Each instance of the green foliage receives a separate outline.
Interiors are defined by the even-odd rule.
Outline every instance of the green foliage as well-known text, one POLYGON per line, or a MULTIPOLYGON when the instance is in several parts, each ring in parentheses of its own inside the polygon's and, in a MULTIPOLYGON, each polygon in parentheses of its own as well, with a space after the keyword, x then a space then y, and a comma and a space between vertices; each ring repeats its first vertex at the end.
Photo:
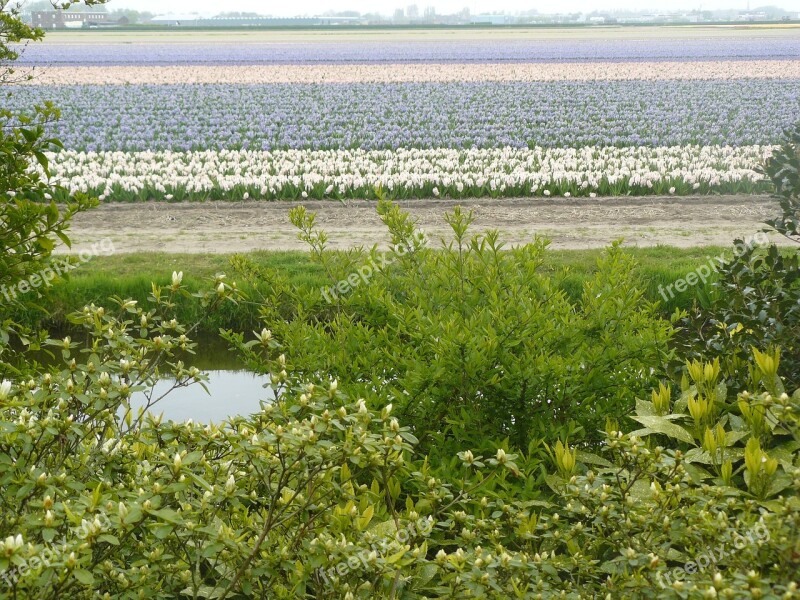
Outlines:
POLYGON ((723 375, 731 386, 740 391, 748 388, 748 372, 744 367, 753 347, 765 352, 774 346, 782 347, 782 361, 780 374, 792 385, 800 385, 800 254, 793 252, 782 252, 773 244, 764 249, 750 246, 730 262, 719 267, 719 279, 711 284, 708 305, 697 307, 683 317, 674 340, 679 355, 690 359, 717 358, 721 360, 723 375))
MULTIPOLYGON (((363 551, 368 570, 374 571, 376 591, 407 586, 396 577, 401 567, 412 573, 426 562, 425 537, 436 522, 427 516, 449 511, 468 497, 427 478, 425 465, 417 473, 407 461, 415 437, 391 415, 391 406, 377 414, 368 410, 363 400, 351 401, 333 383, 322 386, 299 382, 285 373, 274 374, 281 401, 265 405, 259 414, 220 425, 170 424, 130 405, 132 394, 145 394, 148 408, 158 405, 152 389, 157 377, 171 376, 179 387, 203 382, 200 373, 170 358, 176 349, 192 349, 191 330, 170 317, 177 300, 184 293, 179 273, 170 289, 154 288, 149 310, 120 299, 115 313, 92 305, 72 317, 94 341, 83 352, 69 339, 47 342, 61 353, 64 367, 26 382, 0 386, 0 476, 4 519, 0 521, 2 597, 90 598, 96 589, 116 598, 302 597, 312 590, 336 598, 342 588, 319 568, 328 567, 330 558, 363 551), (401 530, 414 539, 416 550, 408 553, 402 542, 385 543, 380 558, 370 555, 376 542, 401 530), (418 503, 404 504, 407 488, 420 493, 418 503)), ((499 471, 515 468, 513 455, 501 454, 478 463, 485 470, 469 478, 471 491, 499 471)), ((235 288, 217 278, 203 299, 209 310, 236 298, 235 288)), ((422 586, 431 580, 421 572, 422 586)), ((348 581, 360 579, 363 574, 352 574, 348 581)))
MULTIPOLYGON (((572 476, 569 480, 553 477, 552 484, 558 491, 560 507, 540 513, 538 533, 558 554, 538 552, 543 569, 562 573, 581 586, 574 597, 675 598, 797 598, 800 542, 794 532, 800 523, 800 471, 797 467, 797 450, 793 455, 790 490, 768 504, 757 501, 751 494, 730 486, 699 483, 692 474, 696 470, 671 440, 666 447, 651 445, 635 435, 610 430, 603 457, 593 457, 593 464, 604 458, 608 463, 572 476)), ((555 589, 571 590, 567 583, 555 589)))
MULTIPOLYGON (((291 215, 333 287, 320 291, 290 284, 282 274, 240 258, 234 264, 265 291, 260 310, 268 328, 253 336, 225 334, 255 368, 271 376, 274 398, 255 414, 218 424, 172 423, 154 413, 169 396, 155 391, 158 379, 171 380, 173 388, 204 384, 203 374, 175 357, 195 351, 194 334, 209 315, 241 306, 242 293, 221 274, 204 291, 190 292, 179 271, 166 286, 153 285, 147 303, 115 298, 111 309, 92 303, 69 318, 88 341, 83 347, 70 338, 41 341, 61 361, 47 371, 32 365, 24 374, 0 365, 0 598, 155 598, 498 598, 797 598, 800 560, 800 394, 781 373, 797 374, 793 353, 787 330, 771 332, 788 311, 788 278, 768 286, 759 268, 732 283, 735 293, 747 298, 742 282, 761 281, 768 318, 734 326, 728 333, 753 335, 753 348, 696 344, 674 357, 665 349, 672 333, 640 291, 631 260, 616 244, 607 250, 575 301, 564 292, 564 274, 543 273, 543 241, 507 251, 495 232, 468 236, 471 216, 457 210, 447 216, 454 238, 435 251, 405 213, 383 201, 378 210, 391 235, 390 251, 330 253, 312 215, 298 208, 291 215), (648 400, 634 400, 656 385, 670 359, 686 360, 679 395, 662 382, 648 400), (625 435, 609 420, 604 436, 591 436, 606 416, 621 417, 634 404, 639 430, 625 435), (190 298, 200 309, 188 325, 176 316, 190 298), (783 303, 776 319, 769 311, 774 297, 783 303)), ((41 270, 72 214, 91 203, 78 198, 64 213, 47 202, 53 190, 29 168, 49 144, 40 127, 54 112, 46 107, 30 118, 3 114, 0 239, 4 251, 0 283, 17 284, 41 270)), ((38 34, 18 28, 13 12, 0 13, 0 47, 38 34)), ((2 305, 0 351, 16 330, 2 305)), ((764 260, 773 270, 780 257, 770 253, 764 260)))
MULTIPOLYGON (((58 117, 58 112, 50 103, 40 107, 33 107, 29 114, 16 114, 0 108, 0 377, 19 372, 11 365, 16 362, 11 349, 12 336, 16 336, 25 345, 37 346, 37 337, 10 318, 12 311, 35 306, 35 302, 27 293, 41 285, 44 268, 58 240, 69 245, 69 238, 64 234, 73 215, 92 206, 92 201, 84 196, 72 197, 60 187, 49 182, 48 162, 45 152, 61 146, 58 140, 46 138, 45 126, 58 117), (64 207, 60 208, 53 200, 56 195, 62 196, 64 207)), ((14 79, 14 71, 9 64, 18 58, 17 44, 41 39, 43 32, 29 27, 20 20, 20 7, 0 0, 0 84, 6 84, 14 79)), ((89 0, 85 4, 101 3, 89 0)))
MULTIPOLYGON (((146 252, 142 253, 121 253, 92 260, 71 272, 69 278, 48 289, 40 303, 48 310, 46 314, 34 309, 21 309, 15 313, 15 320, 32 328, 42 327, 63 332, 67 326, 66 316, 78 306, 100 302, 114 294, 144 302, 149 294, 151 282, 165 283, 173 269, 187 272, 186 286, 197 290, 203 278, 230 268, 230 256, 223 254, 183 254, 146 252)), ((654 302, 660 300, 659 314, 667 319, 676 309, 689 310, 694 302, 694 290, 690 289, 665 302, 659 291, 692 270, 710 254, 717 255, 723 252, 723 248, 698 248, 680 249, 664 247, 650 248, 625 247, 626 252, 636 260, 635 277, 642 282, 645 299, 654 302)), ((288 284, 318 290, 326 286, 330 280, 319 263, 303 251, 260 251, 246 254, 247 259, 259 269, 267 268, 280 273, 288 284)), ((598 258, 603 250, 549 250, 545 255, 541 273, 556 273, 558 285, 573 303, 580 300, 585 281, 594 276, 598 258)), ((216 336, 220 328, 250 332, 259 326, 258 306, 254 304, 242 304, 234 310, 222 310, 200 324, 204 334, 216 336)), ((178 316, 181 321, 194 322, 199 312, 194 301, 180 303, 178 316)), ((242 291, 252 296, 251 286, 242 281, 242 291)))
MULTIPOLYGON (((191 329, 171 316, 185 291, 178 273, 171 287, 154 288, 149 308, 118 299, 115 311, 90 306, 72 317, 93 341, 84 352, 69 339, 48 342, 62 357, 64 366, 26 381, 0 384, 0 540, 0 597, 73 598, 497 598, 701 598, 713 593, 729 598, 794 598, 800 559, 800 458, 798 454, 800 395, 781 397, 764 409, 765 422, 775 426, 768 438, 758 422, 740 418, 745 434, 761 441, 757 453, 751 442, 727 480, 698 476, 700 457, 686 450, 688 442, 653 423, 651 430, 627 435, 609 429, 596 455, 557 442, 552 451, 557 474, 547 477, 554 494, 545 501, 486 491, 491 482, 519 471, 518 456, 499 448, 492 452, 461 451, 455 467, 442 477, 417 450, 413 432, 393 416, 392 405, 375 411, 337 382, 301 376, 291 368, 292 359, 279 356, 271 373, 278 397, 254 415, 215 425, 166 422, 150 413, 130 410, 132 393, 151 394, 157 376, 172 376, 176 386, 200 384, 201 374, 170 357, 176 348, 192 348, 191 329), (769 494, 761 494, 753 478, 740 478, 741 462, 769 479, 769 494)), ((640 416, 683 417, 680 399, 674 406, 665 385, 650 404, 639 402, 640 416)), ((690 365, 696 396, 706 398, 719 388, 717 366, 690 365)), ((201 298, 210 311, 239 297, 234 286, 218 276, 201 298)), ((761 390, 781 391, 774 357, 754 356, 761 390)), ((736 404, 719 391, 717 414, 732 417, 736 404)), ((280 349, 272 337, 263 333, 244 345, 280 349)), ((684 434, 696 439, 689 421, 684 434)), ((151 409, 160 400, 150 395, 151 409)))
POLYGON ((579 301, 571 301, 558 283, 561 276, 542 272, 546 243, 540 240, 517 248, 506 249, 495 231, 469 236, 470 215, 457 208, 446 217, 454 238, 433 250, 407 214, 385 200, 377 206, 392 243, 385 255, 375 249, 336 253, 327 251, 327 235, 314 227, 314 216, 297 207, 291 217, 329 278, 329 287, 317 291, 291 286, 277 273, 262 269, 241 257, 234 262, 240 271, 267 293, 261 298, 263 322, 279 346, 243 347, 255 370, 269 370, 285 348, 293 370, 306 376, 325 372, 366 399, 369 406, 379 408, 392 401, 399 416, 424 438, 425 446, 440 448, 450 439, 470 442, 508 438, 512 447, 525 449, 535 440, 553 440, 581 429, 593 434, 609 414, 618 415, 633 407, 634 398, 656 380, 668 360, 667 344, 671 332, 668 323, 658 318, 655 305, 645 300, 633 273, 634 263, 616 243, 598 259, 596 272, 585 281, 579 301))
POLYGON ((76 213, 92 206, 94 202, 85 196, 70 197, 67 205, 60 207, 51 199, 56 187, 44 180, 30 165, 37 164, 46 176, 48 165, 45 151, 59 145, 57 141, 44 137, 44 125, 58 114, 50 105, 35 110, 35 117, 15 116, 7 111, 0 110, 0 377, 12 372, 13 354, 9 347, 15 334, 25 344, 36 344, 36 339, 28 330, 11 319, 12 313, 24 308, 34 308, 39 294, 35 292, 42 286, 50 256, 58 240, 68 245, 70 241, 66 234, 69 221, 76 213))
POLYGON ((48 162, 45 152, 59 146, 59 141, 45 138, 45 124, 59 115, 51 105, 41 108, 36 108, 34 117, 15 116, 7 111, 0 110, 0 221, 0 285, 11 287, 41 269, 45 264, 56 244, 55 236, 68 245, 70 241, 64 234, 68 222, 75 213, 91 206, 90 201, 84 197, 73 198, 64 210, 60 210, 52 199, 53 185, 42 178, 38 172, 29 168, 34 164, 38 164, 44 174, 48 176, 48 162))
POLYGON ((775 150, 771 156, 765 163, 762 172, 772 182, 783 213, 778 217, 766 222, 771 228, 794 242, 800 243, 800 122, 793 129, 786 132, 785 140, 781 147, 775 150))
POLYGON ((743 366, 748 375, 749 391, 738 393, 731 391, 721 378, 720 360, 703 363, 699 361, 687 363, 686 372, 680 384, 680 392, 673 402, 671 387, 663 385, 651 394, 651 401, 638 400, 634 420, 646 426, 631 435, 670 438, 670 445, 683 450, 687 469, 696 482, 713 480, 716 485, 736 487, 762 500, 775 496, 792 485, 793 456, 800 447, 800 439, 797 435, 795 410, 800 397, 800 389, 790 398, 778 373, 781 357, 779 349, 764 354, 753 348, 752 358, 743 366))
MULTIPOLYGON (((743 368, 753 347, 765 352, 776 345, 782 349, 781 375, 793 386, 800 386, 800 253, 792 250, 782 251, 774 244, 762 248, 736 240, 738 251, 733 259, 720 265, 717 279, 711 283, 708 294, 702 294, 704 302, 684 316, 674 342, 681 356, 693 359, 719 357, 722 361, 722 371, 729 384, 740 391, 748 388, 748 373, 743 368)), ((800 216, 800 124, 798 124, 780 148, 775 150, 761 170, 771 180, 781 207, 782 215, 765 223, 789 240, 800 242, 798 227, 800 216)))

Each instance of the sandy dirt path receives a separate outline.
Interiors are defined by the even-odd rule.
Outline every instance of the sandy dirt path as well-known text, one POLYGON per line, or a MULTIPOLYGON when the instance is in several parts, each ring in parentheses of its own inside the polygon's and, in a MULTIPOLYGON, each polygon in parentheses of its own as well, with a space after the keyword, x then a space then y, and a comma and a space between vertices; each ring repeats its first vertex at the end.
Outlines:
MULTIPOLYGON (((473 231, 499 229, 509 243, 518 244, 530 241, 537 234, 550 239, 554 248, 584 249, 602 247, 620 236, 631 246, 669 245, 683 247, 728 244, 737 237, 751 235, 761 229, 763 220, 777 214, 777 202, 762 196, 649 197, 592 199, 418 200, 401 202, 431 239, 450 236, 442 215, 457 204, 474 211, 473 231)), ((297 203, 279 202, 209 202, 173 204, 165 203, 107 204, 75 218, 72 228, 74 247, 81 248, 107 237, 112 240, 118 253, 157 251, 175 253, 228 253, 258 250, 285 250, 306 249, 288 218, 288 210, 297 203)), ((317 213, 317 224, 329 234, 332 249, 387 243, 386 230, 376 214, 374 201, 351 201, 344 204, 329 201, 304 203, 308 209, 317 213)))

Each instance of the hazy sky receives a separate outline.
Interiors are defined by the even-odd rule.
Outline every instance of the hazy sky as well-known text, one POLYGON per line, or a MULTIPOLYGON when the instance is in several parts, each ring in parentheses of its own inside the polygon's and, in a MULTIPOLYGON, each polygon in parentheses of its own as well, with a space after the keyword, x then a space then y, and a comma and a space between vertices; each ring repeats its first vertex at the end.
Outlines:
MULTIPOLYGON (((554 5, 533 0, 367 0, 299 0, 291 2, 267 2, 256 0, 227 0, 223 2, 211 0, 111 0, 109 8, 123 7, 159 13, 172 13, 195 12, 213 14, 223 11, 247 11, 278 16, 311 15, 320 14, 328 10, 353 10, 391 15, 396 8, 416 3, 421 12, 428 6, 435 6, 438 12, 445 14, 456 12, 468 6, 474 14, 500 11, 515 12, 534 8, 542 12, 589 12, 596 9, 649 9, 666 8, 670 10, 678 10, 732 8, 747 8, 747 0, 666 0, 653 3, 644 3, 633 0, 563 0, 554 5)), ((793 11, 800 11, 800 0, 751 0, 751 7, 769 4, 793 11)))

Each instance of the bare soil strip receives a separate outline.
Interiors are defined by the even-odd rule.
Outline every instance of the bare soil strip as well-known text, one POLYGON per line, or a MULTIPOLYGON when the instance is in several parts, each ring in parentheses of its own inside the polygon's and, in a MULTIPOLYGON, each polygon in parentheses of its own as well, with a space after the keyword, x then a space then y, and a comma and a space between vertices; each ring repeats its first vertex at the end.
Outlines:
MULTIPOLYGON (((600 248, 621 236, 627 245, 642 247, 660 245, 687 247, 730 244, 735 238, 754 234, 762 229, 763 220, 777 214, 778 203, 766 196, 732 196, 654 197, 650 196, 592 199, 537 199, 417 200, 401 202, 431 239, 450 238, 450 232, 444 220, 444 213, 459 205, 474 212, 473 232, 496 228, 511 245, 530 242, 537 235, 551 239, 553 248, 572 249, 600 248)), ((288 212, 297 202, 218 202, 173 204, 152 202, 133 204, 107 204, 76 217, 72 225, 73 251, 107 237, 113 240, 117 252, 230 253, 260 250, 291 250, 306 249, 288 218, 288 212)), ((317 214, 317 224, 330 236, 330 247, 340 249, 377 244, 384 248, 388 240, 385 227, 376 214, 374 201, 351 201, 344 204, 328 201, 302 203, 317 214)))

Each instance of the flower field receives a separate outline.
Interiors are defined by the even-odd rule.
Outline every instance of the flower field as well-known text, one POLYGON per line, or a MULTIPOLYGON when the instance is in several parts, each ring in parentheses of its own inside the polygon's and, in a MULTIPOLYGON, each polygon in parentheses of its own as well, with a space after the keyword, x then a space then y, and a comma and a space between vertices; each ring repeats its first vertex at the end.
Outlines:
POLYGON ((447 149, 365 151, 361 150, 328 150, 161 152, 64 152, 54 163, 53 175, 72 192, 90 192, 104 199, 134 201, 161 198, 173 201, 198 200, 373 198, 378 187, 396 198, 430 197, 603 196, 634 194, 682 195, 727 190, 733 193, 751 193, 765 190, 760 176, 751 168, 771 153, 771 147, 680 146, 676 147, 609 147, 457 150, 447 149))
POLYGON ((336 84, 381 83, 468 82, 512 81, 519 82, 566 81, 740 80, 745 74, 747 79, 800 79, 800 60, 717 60, 700 62, 584 62, 562 63, 543 62, 509 63, 338 64, 248 65, 165 65, 93 66, 53 66, 41 71, 27 70, 34 78, 19 83, 39 85, 71 85, 78 81, 85 85, 164 84, 231 84, 332 83, 336 84))
POLYGON ((113 43, 31 45, 19 60, 20 65, 193 65, 214 64, 221 65, 379 63, 392 64, 415 63, 465 63, 525 62, 622 61, 682 60, 680 61, 795 59, 800 55, 800 40, 792 37, 770 38, 733 37, 688 39, 564 39, 550 40, 524 39, 499 40, 495 39, 467 40, 458 37, 453 41, 419 41, 412 43, 390 40, 369 40, 356 42, 270 43, 160 43, 135 44, 113 43))
POLYGON ((91 191, 110 201, 232 199, 371 198, 377 185, 396 198, 660 194, 757 193, 766 189, 756 168, 800 113, 800 40, 790 37, 730 39, 573 40, 473 40, 378 44, 373 42, 240 44, 57 44, 33 46, 24 53, 25 65, 33 66, 34 79, 14 89, 8 101, 13 110, 50 100, 63 111, 52 132, 64 142, 66 150, 52 157, 54 175, 71 190, 91 191))
POLYGON ((63 117, 55 132, 69 149, 91 151, 201 150, 246 149, 349 149, 549 147, 614 146, 733 145, 771 144, 778 140, 783 129, 792 124, 800 110, 800 79, 796 80, 590 82, 390 84, 161 85, 25 87, 14 93, 14 104, 29 106, 32 101, 49 99, 62 109, 63 117))

